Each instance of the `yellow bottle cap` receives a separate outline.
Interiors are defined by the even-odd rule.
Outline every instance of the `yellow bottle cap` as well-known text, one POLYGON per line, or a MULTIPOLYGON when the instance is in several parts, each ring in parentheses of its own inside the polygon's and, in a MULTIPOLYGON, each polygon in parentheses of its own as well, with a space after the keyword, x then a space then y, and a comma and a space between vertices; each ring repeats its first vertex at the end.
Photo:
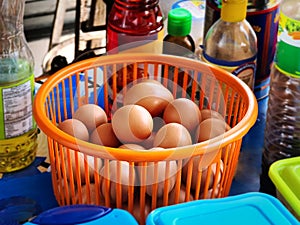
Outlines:
POLYGON ((247 5, 248 1, 246 0, 222 0, 221 17, 222 20, 228 22, 239 22, 245 19, 246 17, 247 9, 247 5))

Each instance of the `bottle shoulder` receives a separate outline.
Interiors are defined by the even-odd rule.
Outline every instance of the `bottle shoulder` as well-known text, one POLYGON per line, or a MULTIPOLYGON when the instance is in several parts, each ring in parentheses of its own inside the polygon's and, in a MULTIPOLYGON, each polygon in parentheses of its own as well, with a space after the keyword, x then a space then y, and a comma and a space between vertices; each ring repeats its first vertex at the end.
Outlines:
POLYGON ((239 22, 232 23, 223 21, 224 20, 219 19, 208 31, 204 41, 204 49, 205 53, 211 57, 228 61, 237 61, 245 59, 251 58, 257 54, 257 38, 255 33, 248 21, 246 20, 239 22))
POLYGON ((193 52, 195 51, 195 44, 193 39, 190 35, 184 36, 173 36, 169 34, 168 35, 167 34, 163 40, 165 42, 173 43, 174 45, 178 45, 186 48, 193 52))

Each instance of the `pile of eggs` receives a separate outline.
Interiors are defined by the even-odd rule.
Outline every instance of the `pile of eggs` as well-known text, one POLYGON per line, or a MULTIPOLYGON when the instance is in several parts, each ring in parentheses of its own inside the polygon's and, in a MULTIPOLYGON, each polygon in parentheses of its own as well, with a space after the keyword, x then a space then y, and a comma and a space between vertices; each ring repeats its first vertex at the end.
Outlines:
MULTIPOLYGON (((191 100, 187 98, 174 98, 172 93, 158 81, 149 79, 143 79, 130 87, 124 92, 121 106, 115 108, 108 117, 103 109, 95 104, 86 104, 81 106, 76 110, 71 118, 65 120, 58 124, 58 128, 67 133, 79 139, 99 145, 116 148, 145 150, 147 151, 170 148, 175 148, 195 144, 215 137, 224 134, 230 127, 225 121, 223 116, 217 112, 209 109, 201 109, 191 100)), ((104 166, 102 161, 99 158, 101 167, 100 174, 104 175, 105 166, 109 166, 110 176, 111 181, 110 190, 106 190, 105 182, 102 182, 101 189, 101 194, 110 193, 110 198, 113 203, 116 199, 116 189, 114 177, 117 169, 117 161, 112 160, 109 164, 104 166)), ((120 163, 122 174, 121 182, 122 184, 122 202, 126 203, 128 195, 127 190, 129 177, 130 163, 123 161, 120 163)), ((156 196, 159 198, 163 197, 164 191, 164 183, 166 167, 166 162, 162 161, 157 163, 158 175, 160 176, 156 196)), ((178 169, 176 161, 168 162, 170 178, 168 193, 172 196, 174 191, 175 179, 175 175, 178 169)), ((147 169, 147 186, 146 193, 151 197, 153 192, 151 180, 154 180, 154 165, 148 162, 147 169)), ((137 180, 140 176, 140 170, 134 169, 133 179, 137 180)), ((191 187, 195 189, 197 178, 192 177, 191 187)), ((205 174, 206 168, 202 168, 203 177, 201 182, 205 182, 205 174)), ((194 163, 195 166, 193 174, 197 175, 198 166, 194 163)), ((183 179, 185 179, 185 168, 183 168, 183 179)), ((213 171, 212 176, 216 171, 216 167, 212 167, 213 171)), ((184 201, 184 197, 182 197, 180 201, 184 201)), ((91 165, 95 160, 91 160, 91 165)), ((185 195, 185 190, 181 190, 185 195)), ((221 170, 223 169, 221 161, 221 170)))

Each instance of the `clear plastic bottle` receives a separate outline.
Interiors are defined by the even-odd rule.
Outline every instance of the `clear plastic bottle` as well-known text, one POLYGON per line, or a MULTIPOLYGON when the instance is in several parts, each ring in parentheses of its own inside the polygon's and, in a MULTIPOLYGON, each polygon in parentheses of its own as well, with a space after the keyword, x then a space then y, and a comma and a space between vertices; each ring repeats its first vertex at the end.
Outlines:
POLYGON ((211 26, 206 35, 204 41, 202 58, 204 61, 220 67, 230 72, 243 80, 252 90, 254 86, 254 76, 256 69, 257 47, 257 40, 256 35, 253 29, 246 19, 247 7, 247 0, 223 0, 221 10, 221 17, 211 26))
POLYGON ((269 168, 272 163, 278 160, 291 157, 300 156, 300 88, 300 12, 300 2, 297 0, 285 0, 280 7, 280 17, 278 39, 277 47, 273 66, 271 72, 270 88, 266 121, 266 125, 264 135, 264 149, 262 157, 262 169, 260 181, 260 191, 276 196, 276 189, 268 175, 269 168))
POLYGON ((37 145, 37 128, 33 117, 32 110, 34 91, 34 76, 33 72, 34 66, 33 57, 25 38, 23 27, 23 20, 25 0, 0 0, 1 13, 0 18, 0 108, 0 172, 9 172, 21 169, 31 164, 35 158, 37 145))
POLYGON ((157 0, 115 0, 111 10, 108 17, 107 28, 107 51, 114 53, 124 50, 128 47, 132 48, 141 45, 150 41, 160 40, 162 41, 164 35, 163 31, 163 18, 162 13, 158 4, 160 2, 157 0))

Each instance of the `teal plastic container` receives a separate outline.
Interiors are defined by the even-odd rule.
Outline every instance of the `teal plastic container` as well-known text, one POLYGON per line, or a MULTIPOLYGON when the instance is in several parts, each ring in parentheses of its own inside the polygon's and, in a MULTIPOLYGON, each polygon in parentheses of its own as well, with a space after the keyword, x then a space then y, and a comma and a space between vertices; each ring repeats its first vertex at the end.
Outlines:
POLYGON ((159 208, 151 212, 147 218, 146 225, 193 225, 197 224, 210 225, 298 225, 300 224, 297 220, 277 198, 263 193, 255 192, 251 192, 249 193, 217 199, 198 200, 159 208))
POLYGON ((269 175, 272 181, 276 187, 277 195, 278 198, 297 218, 300 222, 300 157, 293 157, 279 160, 273 163, 270 167, 269 171, 269 175))

